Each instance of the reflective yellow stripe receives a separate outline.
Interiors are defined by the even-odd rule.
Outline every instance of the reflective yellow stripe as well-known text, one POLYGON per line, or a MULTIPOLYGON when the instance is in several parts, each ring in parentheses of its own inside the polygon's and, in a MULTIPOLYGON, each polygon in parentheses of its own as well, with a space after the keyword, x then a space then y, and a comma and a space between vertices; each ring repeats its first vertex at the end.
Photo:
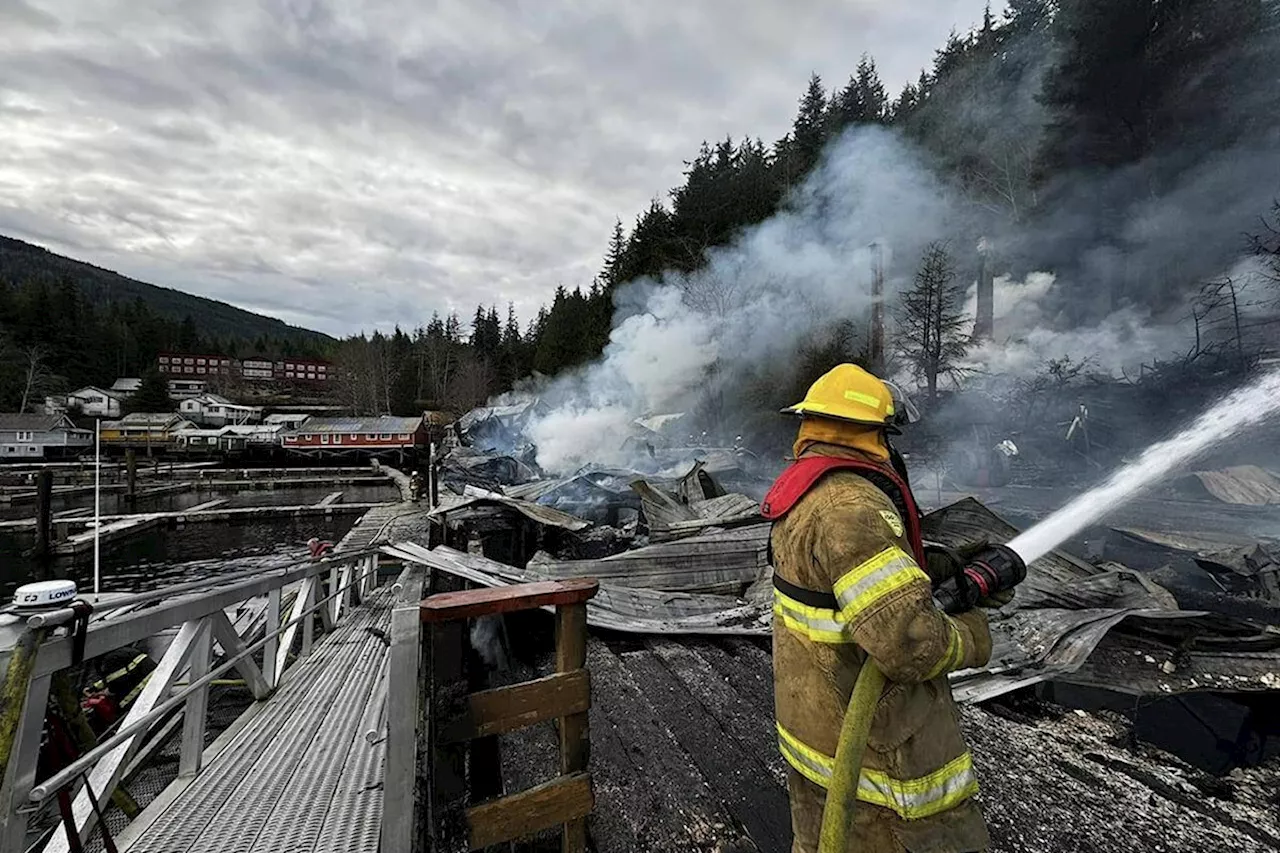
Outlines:
MULTIPOLYGON (((905 820, 919 820, 950 810, 978 792, 978 785, 970 753, 966 752, 928 776, 907 780, 895 779, 878 770, 864 768, 860 776, 858 799, 893 811, 905 820)), ((808 747, 778 723, 779 748, 788 764, 817 785, 826 788, 833 773, 834 759, 808 747)))
POLYGON ((813 641, 830 644, 844 644, 853 642, 845 632, 845 626, 835 610, 807 606, 775 589, 774 615, 787 628, 813 641))
POLYGON ((933 679, 944 673, 951 672, 958 669, 964 658, 963 638, 958 625, 950 616, 943 615, 949 630, 948 645, 946 651, 932 671, 928 674, 928 679, 933 679))
POLYGON ((928 576, 921 570, 912 557, 895 545, 869 559, 838 579, 833 589, 840 606, 840 615, 843 621, 852 622, 863 612, 881 598, 901 588, 916 582, 929 583, 928 576))
POLYGON ((906 820, 916 820, 930 817, 954 808, 962 802, 978 792, 978 784, 970 753, 966 752, 934 773, 913 780, 896 780, 879 771, 864 768, 859 783, 858 799, 890 809, 906 820))
POLYGON ((779 748, 785 760, 794 768, 811 781, 825 789, 829 784, 834 768, 834 760, 810 748, 797 739, 779 723, 777 727, 779 738, 779 748))
POLYGON ((882 400, 876 396, 855 391, 849 390, 844 392, 845 399, 853 402, 857 402, 877 410, 882 410, 882 400))

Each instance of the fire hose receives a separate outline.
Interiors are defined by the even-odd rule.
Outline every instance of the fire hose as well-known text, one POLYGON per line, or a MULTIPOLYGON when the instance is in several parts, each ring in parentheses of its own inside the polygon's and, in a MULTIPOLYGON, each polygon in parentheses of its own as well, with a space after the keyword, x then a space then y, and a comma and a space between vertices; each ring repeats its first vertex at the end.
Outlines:
MULTIPOLYGON (((828 787, 819 840, 819 853, 845 853, 856 805, 864 753, 875 711, 887 679, 869 656, 860 669, 841 727, 831 780, 828 787)), ((982 601, 1012 590, 1026 578, 1026 565, 1018 554, 1003 544, 985 548, 958 572, 934 588, 934 600, 939 609, 948 614, 962 613, 977 607, 982 601)))

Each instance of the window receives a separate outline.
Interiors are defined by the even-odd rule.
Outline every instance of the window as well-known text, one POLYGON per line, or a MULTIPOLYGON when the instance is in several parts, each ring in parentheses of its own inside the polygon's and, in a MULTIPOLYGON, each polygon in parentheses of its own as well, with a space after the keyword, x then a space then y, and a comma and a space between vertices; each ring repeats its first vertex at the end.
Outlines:
POLYGON ((359 441, 361 435, 357 434, 350 434, 349 439, 354 442, 355 441, 359 441))
POLYGON ((192 358, 185 358, 185 364, 188 365, 193 365, 194 363, 194 359, 192 358))
POLYGON ((389 440, 393 437, 392 436, 391 434, 381 434, 380 437, 381 440, 389 440))
POLYGON ((411 434, 399 434, 399 440, 403 441, 407 441, 411 439, 411 434))
POLYGON ((329 434, 323 434, 320 436, 321 444, 329 444, 329 434))
POLYGON ((161 356, 159 359, 160 364, 165 365, 169 364, 169 358, 166 356, 161 356))
POLYGON ((29 442, 33 440, 33 433, 29 431, 17 431, 16 441, 21 442, 29 442))
POLYGON ((29 446, 28 448, 28 452, 32 453, 36 453, 38 452, 37 448, 33 446, 29 446))
POLYGON ((204 367, 198 367, 197 369, 197 373, 200 374, 205 374, 206 372, 206 368, 204 367))
POLYGON ((196 362, 198 366, 199 365, 206 365, 206 362, 207 363, 205 358, 198 358, 196 362))

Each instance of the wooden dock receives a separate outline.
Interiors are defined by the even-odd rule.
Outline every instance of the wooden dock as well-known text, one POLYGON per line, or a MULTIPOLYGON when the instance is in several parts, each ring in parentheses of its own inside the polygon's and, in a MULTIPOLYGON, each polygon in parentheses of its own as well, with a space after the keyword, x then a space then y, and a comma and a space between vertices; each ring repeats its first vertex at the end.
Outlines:
MULTIPOLYGON (((101 547, 113 546, 126 539, 131 538, 158 527, 161 523, 160 519, 150 516, 135 516, 103 525, 97 532, 97 538, 101 547)), ((95 530, 91 528, 54 544, 54 553, 58 556, 74 556, 92 552, 94 548, 95 530)))
MULTIPOLYGON (((199 523, 259 519, 361 514, 376 508, 395 505, 379 503, 334 503, 326 506, 310 505, 243 507, 228 507, 200 510, 195 509, 137 514, 101 516, 104 524, 118 522, 136 518, 151 518, 166 521, 180 521, 184 523, 199 523)), ((0 530, 22 530, 35 528, 35 521, 30 519, 0 521, 0 530)), ((91 524, 92 518, 78 517, 65 520, 70 524, 91 524)))

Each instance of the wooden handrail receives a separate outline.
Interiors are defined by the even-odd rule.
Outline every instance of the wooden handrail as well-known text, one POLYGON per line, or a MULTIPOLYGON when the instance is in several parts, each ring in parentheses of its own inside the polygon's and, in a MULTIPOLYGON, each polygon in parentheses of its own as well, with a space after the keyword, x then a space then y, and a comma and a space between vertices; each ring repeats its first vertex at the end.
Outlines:
POLYGON ((599 582, 591 578, 571 579, 437 594, 424 599, 420 604, 421 621, 425 623, 438 623, 533 609, 549 606, 560 607, 584 603, 598 592, 599 582))

